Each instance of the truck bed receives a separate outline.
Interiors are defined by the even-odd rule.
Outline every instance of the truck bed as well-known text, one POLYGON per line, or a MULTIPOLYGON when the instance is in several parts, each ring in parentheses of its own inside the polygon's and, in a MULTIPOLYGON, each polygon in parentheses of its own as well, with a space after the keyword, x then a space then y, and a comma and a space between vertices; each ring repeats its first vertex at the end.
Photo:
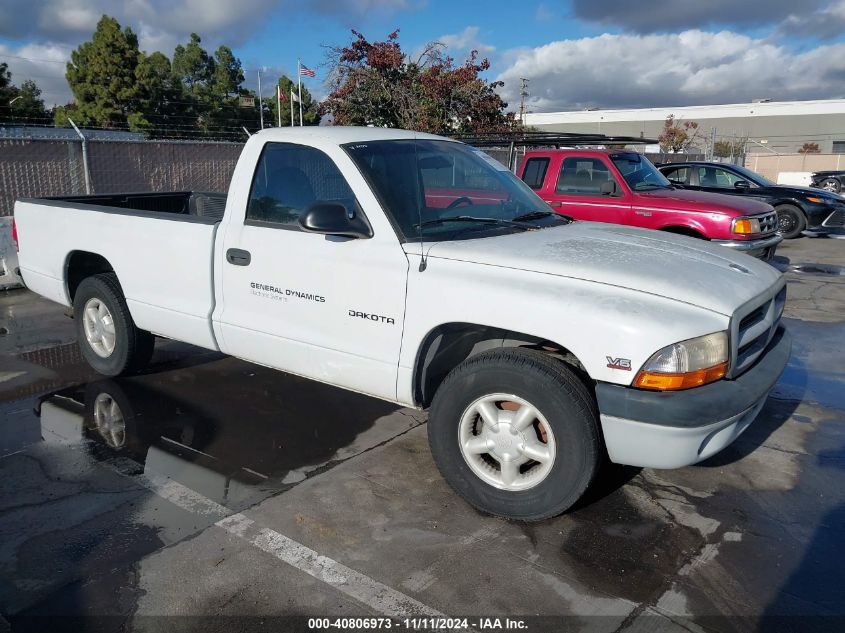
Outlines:
POLYGON ((97 269, 112 269, 117 276, 134 320, 138 326, 157 334, 212 349, 217 349, 210 318, 214 305, 213 271, 215 236, 225 208, 226 195, 191 192, 107 194, 17 200, 15 207, 15 220, 19 243, 19 265, 24 283, 35 292, 67 306, 72 305, 73 281, 66 281, 66 272, 76 257, 90 258, 92 254, 107 261, 97 269))
POLYGON ((146 193, 125 193, 70 196, 60 196, 22 200, 26 202, 44 202, 54 207, 83 208, 105 212, 119 213, 161 218, 168 213, 167 219, 181 221, 218 222, 222 220, 225 209, 227 194, 220 193, 184 191, 180 192, 146 193))

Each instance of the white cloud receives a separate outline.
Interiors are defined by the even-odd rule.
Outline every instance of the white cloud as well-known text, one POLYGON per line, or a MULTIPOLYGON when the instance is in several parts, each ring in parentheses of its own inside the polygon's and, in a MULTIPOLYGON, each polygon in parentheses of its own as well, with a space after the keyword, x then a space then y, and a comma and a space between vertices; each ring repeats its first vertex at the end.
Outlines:
POLYGON ((477 50, 481 57, 487 56, 495 51, 495 47, 481 41, 479 37, 480 30, 478 26, 467 26, 461 32, 452 34, 446 34, 439 37, 435 40, 441 43, 446 47, 447 51, 456 56, 467 56, 471 50, 477 50))
POLYGON ((47 107, 66 104, 72 100, 72 94, 65 78, 66 63, 70 54, 70 49, 63 45, 47 43, 48 44, 29 44, 15 48, 0 43, 0 58, 8 64, 14 84, 20 86, 25 79, 33 79, 42 91, 42 97, 47 107))
POLYGON ((725 27, 749 27, 775 24, 795 12, 797 7, 804 14, 810 14, 822 4, 824 0, 746 0, 739 2, 732 0, 647 0, 572 0, 571 11, 575 18, 607 25, 618 26, 626 30, 641 33, 649 33, 717 25, 725 27))
POLYGON ((845 93, 845 44, 830 44, 801 53, 730 31, 715 33, 690 30, 675 34, 655 35, 610 35, 552 42, 544 46, 506 51, 501 60, 508 67, 497 77, 506 83, 501 94, 512 105, 518 101, 519 77, 531 78, 529 108, 536 112, 576 109, 584 107, 637 107, 746 102, 759 97, 786 100, 842 97, 845 93))

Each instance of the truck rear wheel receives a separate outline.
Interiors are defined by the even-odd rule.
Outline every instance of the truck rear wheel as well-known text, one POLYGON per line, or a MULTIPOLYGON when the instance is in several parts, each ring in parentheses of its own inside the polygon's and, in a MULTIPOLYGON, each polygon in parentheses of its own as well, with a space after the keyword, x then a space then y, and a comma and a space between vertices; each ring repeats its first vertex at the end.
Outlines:
POLYGON ((598 420, 595 402, 582 382, 562 363, 538 352, 513 348, 482 353, 467 360, 449 374, 436 392, 428 421, 428 435, 434 459, 445 480, 468 502, 484 512, 513 519, 531 521, 545 519, 562 513, 580 499, 594 478, 601 460, 598 420))
POLYGON ((116 376, 134 373, 146 366, 152 355, 154 347, 154 336, 149 332, 137 328, 128 309, 116 276, 112 273, 102 273, 85 278, 78 286, 74 298, 73 309, 78 341, 83 355, 91 367, 104 376, 116 376))

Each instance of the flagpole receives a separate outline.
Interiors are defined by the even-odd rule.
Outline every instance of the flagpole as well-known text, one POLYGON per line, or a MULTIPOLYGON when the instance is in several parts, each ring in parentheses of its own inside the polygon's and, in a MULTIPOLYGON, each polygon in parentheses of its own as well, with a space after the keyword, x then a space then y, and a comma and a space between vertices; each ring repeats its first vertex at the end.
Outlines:
POLYGON ((281 122, 281 89, 279 84, 277 82, 277 101, 278 123, 278 127, 282 127, 281 122))
POLYGON ((291 83, 290 94, 290 107, 291 123, 291 127, 294 127, 295 124, 294 119, 293 95, 292 85, 291 83))
POLYGON ((299 111, 299 115, 300 127, 304 126, 303 125, 302 104, 301 74, 301 62, 298 57, 298 83, 299 111))
POLYGON ((258 80, 258 95, 259 99, 258 100, 260 116, 260 128, 264 129, 263 111, 263 107, 261 91, 261 84, 260 67, 257 72, 258 80))

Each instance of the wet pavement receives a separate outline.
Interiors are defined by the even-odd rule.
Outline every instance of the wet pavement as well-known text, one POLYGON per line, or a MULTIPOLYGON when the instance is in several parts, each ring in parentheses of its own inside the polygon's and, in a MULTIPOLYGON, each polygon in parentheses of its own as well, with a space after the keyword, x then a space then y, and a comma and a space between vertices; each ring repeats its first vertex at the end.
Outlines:
POLYGON ((845 625, 845 372, 839 360, 845 350, 845 276, 828 272, 845 265, 845 242, 806 238, 781 246, 776 264, 788 273, 790 293, 784 317, 794 337, 793 359, 757 421, 727 450, 698 466, 672 471, 607 466, 586 499, 567 515, 533 525, 482 516, 460 500, 440 478, 427 449, 424 414, 177 343, 159 341, 153 365, 142 376, 108 381, 90 371, 82 360, 63 309, 22 290, 0 295, 0 630, 164 630, 307 630, 307 621, 284 616, 374 616, 397 614, 468 617, 476 630, 484 629, 479 617, 521 617, 532 631, 835 631, 845 625), (86 621, 44 616, 97 616, 86 621))

